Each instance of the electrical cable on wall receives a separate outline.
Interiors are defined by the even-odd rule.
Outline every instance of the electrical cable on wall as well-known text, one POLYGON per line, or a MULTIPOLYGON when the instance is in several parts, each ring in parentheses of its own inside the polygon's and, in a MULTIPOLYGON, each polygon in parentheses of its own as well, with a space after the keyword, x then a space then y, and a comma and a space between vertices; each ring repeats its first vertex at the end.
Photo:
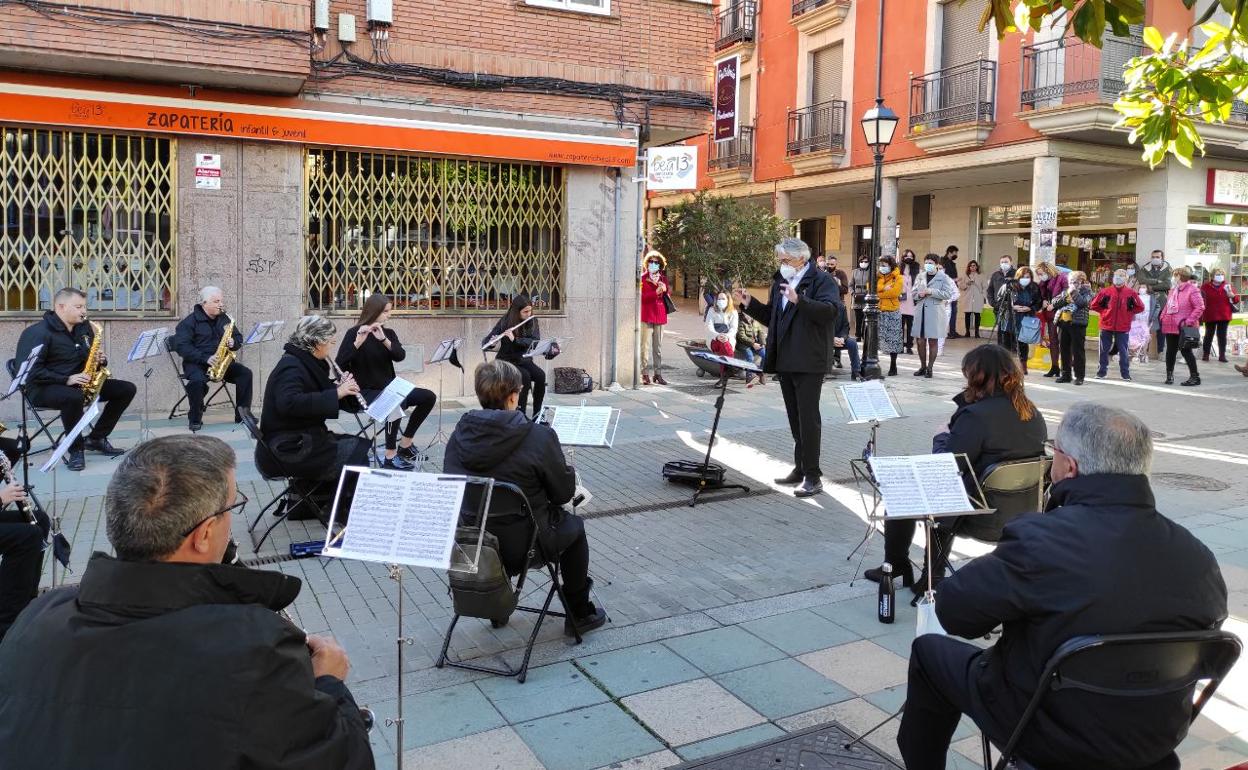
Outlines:
POLYGON ((201 21, 179 17, 101 8, 85 8, 81 6, 47 2, 43 0, 0 0, 0 7, 15 6, 27 8, 47 18, 79 29, 90 30, 101 26, 116 27, 145 25, 161 27, 187 36, 215 42, 259 40, 263 39, 282 40, 309 47, 312 34, 306 31, 262 28, 229 22, 201 21))

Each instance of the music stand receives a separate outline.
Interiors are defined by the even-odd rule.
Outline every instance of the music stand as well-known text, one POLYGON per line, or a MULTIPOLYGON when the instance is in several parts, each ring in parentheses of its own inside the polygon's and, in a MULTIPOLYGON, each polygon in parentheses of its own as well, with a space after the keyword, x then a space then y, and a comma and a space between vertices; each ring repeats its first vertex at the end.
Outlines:
POLYGON ((256 393, 259 398, 263 399, 263 387, 265 383, 263 350, 262 343, 274 340, 286 324, 284 320, 259 322, 254 325, 243 341, 243 346, 257 345, 258 355, 258 368, 256 378, 256 393))
MULTIPOLYGON (((169 335, 168 328, 161 327, 144 331, 137 338, 127 356, 127 362, 133 362, 142 361, 153 356, 160 355, 164 349, 165 340, 169 335)), ((148 414, 149 408, 149 382, 153 369, 144 364, 143 383, 143 410, 141 420, 140 442, 147 440, 151 437, 148 414)))
POLYGON ((429 365, 438 364, 439 379, 438 400, 438 426, 435 435, 421 453, 426 455, 428 451, 435 444, 449 440, 449 436, 443 429, 443 399, 444 367, 440 365, 449 362, 464 342, 464 338, 448 338, 439 342, 428 362, 429 365))
MULTIPOLYGON (((64 541, 65 555, 63 566, 68 570, 68 541, 64 539, 60 517, 56 512, 57 500, 57 472, 60 462, 78 438, 85 430, 101 413, 98 395, 87 408, 78 422, 72 429, 61 436, 48 459, 39 469, 41 473, 52 472, 53 487, 52 502, 52 512, 49 516, 50 522, 50 532, 54 541, 54 555, 57 537, 64 541)), ((55 558, 51 568, 51 587, 56 588, 55 558)))
MULTIPOLYGON (((839 405, 848 425, 867 424, 870 430, 869 437, 860 457, 866 461, 878 453, 878 431, 882 422, 906 417, 893 390, 879 380, 870 380, 862 383, 847 383, 839 385, 835 390, 839 405)), ((867 521, 867 530, 862 540, 847 557, 847 562, 868 542, 875 529, 872 523, 867 521)))
MULTIPOLYGON (((545 406, 537 420, 551 426, 559 438, 561 446, 568 448, 568 465, 574 465, 575 451, 577 446, 607 448, 612 448, 622 412, 619 408, 590 406, 584 398, 579 406, 545 406)), ((593 495, 581 484, 578 472, 571 504, 574 511, 591 500, 593 495)))
MULTIPOLYGON (((696 506, 699 498, 704 492, 725 489, 738 489, 747 493, 751 490, 743 484, 725 483, 720 479, 709 478, 712 451, 725 400, 729 378, 723 377, 720 387, 720 391, 716 398, 714 419, 705 457, 700 467, 700 475, 697 487, 689 503, 690 508, 696 506)), ((761 368, 747 361, 698 350, 700 351, 688 351, 690 356, 700 358, 727 368, 747 372, 762 373, 761 368)))

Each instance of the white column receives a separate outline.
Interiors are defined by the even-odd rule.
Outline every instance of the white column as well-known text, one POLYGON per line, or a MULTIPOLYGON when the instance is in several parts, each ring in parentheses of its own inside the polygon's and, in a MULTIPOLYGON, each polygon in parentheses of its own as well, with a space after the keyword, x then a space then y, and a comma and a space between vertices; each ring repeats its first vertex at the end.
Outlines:
POLYGON ((880 215, 881 231, 880 236, 881 256, 897 256, 898 193, 898 178, 883 177, 881 181, 880 215))
POLYGON ((1052 219, 1048 226, 1052 231, 1052 237, 1056 239, 1056 214, 1058 203, 1060 172, 1060 158, 1045 156, 1033 158, 1032 213, 1030 264, 1034 265, 1042 261, 1054 261, 1055 244, 1042 246, 1040 242, 1042 222, 1040 220, 1049 211, 1052 219))
POLYGON ((783 220, 789 220, 791 217, 791 193, 787 191, 776 191, 774 198, 774 208, 773 213, 779 218, 783 220))

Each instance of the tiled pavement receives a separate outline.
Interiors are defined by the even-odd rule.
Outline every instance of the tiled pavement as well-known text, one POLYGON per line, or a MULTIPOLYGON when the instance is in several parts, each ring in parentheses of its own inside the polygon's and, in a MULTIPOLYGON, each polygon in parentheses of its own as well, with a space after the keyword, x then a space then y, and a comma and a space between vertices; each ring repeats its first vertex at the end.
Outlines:
MULTIPOLYGON (((450 614, 444 574, 419 568, 404 571, 406 656, 404 666, 405 768, 662 768, 834 719, 854 730, 865 730, 896 710, 903 698, 906 662, 914 629, 914 611, 904 604, 892 627, 876 622, 873 585, 852 581, 858 562, 847 558, 866 530, 847 466, 866 440, 865 426, 845 426, 831 385, 824 390, 823 464, 828 495, 801 502, 769 482, 787 471, 791 449, 777 387, 730 388, 715 457, 754 490, 749 496, 721 495, 688 509, 688 490, 663 483, 658 470, 665 459, 696 458, 704 451, 715 399, 677 350, 670 350, 672 387, 588 395, 588 401, 620 407, 624 414, 613 450, 578 449, 573 459, 595 497, 585 511, 598 600, 609 609, 613 623, 573 647, 555 621, 542 629, 527 684, 456 669, 432 668, 450 614)), ((1161 509, 1196 532, 1217 554, 1232 592, 1230 628, 1244 635, 1248 625, 1248 484, 1243 439, 1248 391, 1240 377, 1210 371, 1198 394, 1160 387, 1158 373, 1144 368, 1135 383, 1093 382, 1076 391, 1032 375, 1028 389, 1053 422, 1076 397, 1110 400, 1143 413, 1159 435, 1154 482, 1161 509)), ((380 565, 312 559, 270 564, 306 581, 293 613, 306 630, 337 636, 352 656, 352 691, 383 718, 396 715, 395 584, 380 565)), ((1184 768, 1225 768, 1248 758, 1248 664, 1241 664, 1183 745, 1184 768)), ((880 429, 882 453, 923 452, 951 410, 948 400, 959 385, 955 366, 944 363, 933 381, 902 376, 890 382, 907 416, 880 429)), ((111 463, 91 457, 85 474, 56 473, 57 500, 75 547, 73 580, 93 548, 106 548, 100 509, 111 463)), ((518 615, 502 630, 471 619, 461 623, 451 650, 459 658, 517 657, 533 618, 518 615)), ((276 491, 256 476, 245 434, 215 416, 206 430, 238 448, 240 485, 253 501, 247 519, 276 491)), ((283 522, 258 557, 281 558, 290 542, 324 536, 321 527, 283 522)), ((963 724, 951 766, 971 768, 979 754, 978 733, 963 724)), ((394 729, 379 725, 372 736, 380 768, 394 766, 394 729)), ((872 744, 895 755, 895 721, 872 736, 872 744)), ((139 425, 131 418, 116 435, 118 444, 132 444, 139 425)), ((867 565, 879 560, 879 537, 867 546, 867 565)), ((180 431, 182 426, 157 420, 156 434, 180 431)), ((248 543, 244 517, 235 517, 235 535, 248 543)), ((51 498, 52 479, 36 479, 41 496, 51 498)), ((448 404, 448 429, 463 404, 448 404)), ((432 448, 431 470, 440 463, 440 447, 432 448)), ((580 398, 552 396, 552 403, 576 403, 580 398)), ((961 347, 952 342, 948 363, 961 347)))

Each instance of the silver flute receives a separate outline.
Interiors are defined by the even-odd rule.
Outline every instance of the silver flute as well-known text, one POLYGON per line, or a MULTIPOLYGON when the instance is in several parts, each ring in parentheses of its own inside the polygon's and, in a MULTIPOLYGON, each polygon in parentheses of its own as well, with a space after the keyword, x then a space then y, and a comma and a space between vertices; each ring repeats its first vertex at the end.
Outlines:
MULTIPOLYGON (((345 382, 346 374, 336 363, 332 357, 324 359, 329 363, 332 375, 339 385, 345 382)), ((368 402, 362 394, 356 392, 355 396, 363 410, 367 410, 369 406, 368 402)))

